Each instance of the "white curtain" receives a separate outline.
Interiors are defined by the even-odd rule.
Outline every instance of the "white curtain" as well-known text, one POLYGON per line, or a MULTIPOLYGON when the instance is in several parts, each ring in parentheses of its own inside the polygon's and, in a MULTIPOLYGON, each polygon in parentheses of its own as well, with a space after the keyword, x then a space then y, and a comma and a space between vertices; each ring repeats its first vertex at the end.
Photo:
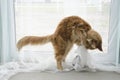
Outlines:
POLYGON ((14 15, 14 9, 13 0, 0 0, 0 31, 1 29, 0 34, 0 57, 1 55, 0 59, 0 63, 2 64, 8 62, 12 60, 17 59, 16 57, 17 57, 16 53, 15 38, 15 30, 14 15))
POLYGON ((110 59, 111 58, 114 64, 115 63, 116 65, 120 64, 120 0, 113 0, 111 1, 111 5, 110 20, 109 35, 109 40, 108 51, 109 55, 111 55, 110 59))

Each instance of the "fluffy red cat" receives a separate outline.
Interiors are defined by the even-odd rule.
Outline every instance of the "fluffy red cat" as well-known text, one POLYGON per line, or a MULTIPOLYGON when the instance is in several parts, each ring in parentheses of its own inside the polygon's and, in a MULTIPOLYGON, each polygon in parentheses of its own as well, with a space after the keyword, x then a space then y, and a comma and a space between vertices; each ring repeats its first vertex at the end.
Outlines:
POLYGON ((74 44, 80 45, 84 45, 87 49, 94 49, 98 48, 101 52, 102 50, 102 41, 101 37, 96 31, 92 30, 91 26, 84 20, 81 18, 77 16, 69 16, 71 17, 67 17, 62 20, 58 25, 56 30, 53 34, 45 36, 40 37, 38 36, 26 36, 19 40, 17 44, 18 51, 19 50, 24 46, 29 44, 33 45, 44 44, 50 42, 51 42, 54 48, 55 54, 55 58, 57 63, 57 67, 59 70, 63 70, 62 63, 62 61, 64 61, 66 57, 73 45, 74 44))

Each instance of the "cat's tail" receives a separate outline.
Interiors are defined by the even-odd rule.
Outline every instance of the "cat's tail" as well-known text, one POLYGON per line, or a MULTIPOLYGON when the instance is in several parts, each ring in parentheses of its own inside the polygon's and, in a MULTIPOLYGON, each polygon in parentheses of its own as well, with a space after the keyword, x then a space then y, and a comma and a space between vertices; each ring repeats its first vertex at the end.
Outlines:
POLYGON ((38 37, 40 36, 26 36, 19 40, 17 44, 18 51, 20 51, 22 47, 28 45, 28 44, 35 45, 44 44, 50 42, 52 39, 52 35, 47 35, 49 36, 38 37))

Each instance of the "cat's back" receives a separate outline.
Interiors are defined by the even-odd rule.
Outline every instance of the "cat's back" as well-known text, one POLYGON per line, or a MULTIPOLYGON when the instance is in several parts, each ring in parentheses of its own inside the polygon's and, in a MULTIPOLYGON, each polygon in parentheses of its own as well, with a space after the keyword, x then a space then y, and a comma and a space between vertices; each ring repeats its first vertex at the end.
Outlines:
POLYGON ((64 31, 62 32, 66 31, 65 32, 69 30, 67 29, 71 30, 69 29, 73 30, 71 29, 75 28, 81 24, 83 24, 83 27, 88 27, 88 29, 91 29, 91 26, 84 20, 78 16, 68 16, 70 17, 66 17, 62 20, 60 22, 57 27, 56 32, 57 32, 61 31, 60 32, 64 31))
POLYGON ((76 16, 68 16, 70 17, 66 17, 62 20, 61 21, 58 25, 58 28, 66 28, 74 26, 74 25, 83 21, 80 17, 76 16))
POLYGON ((87 29, 90 30, 91 28, 91 26, 84 20, 78 16, 68 16, 70 17, 66 17, 62 20, 60 22, 58 25, 56 30, 54 34, 56 35, 54 35, 55 37, 60 36, 65 40, 70 40, 71 39, 72 31, 76 28, 77 30, 77 26, 78 27, 83 29, 87 29), (82 24, 82 28, 81 26, 82 24), (79 27, 79 26, 80 26, 81 27, 79 27))

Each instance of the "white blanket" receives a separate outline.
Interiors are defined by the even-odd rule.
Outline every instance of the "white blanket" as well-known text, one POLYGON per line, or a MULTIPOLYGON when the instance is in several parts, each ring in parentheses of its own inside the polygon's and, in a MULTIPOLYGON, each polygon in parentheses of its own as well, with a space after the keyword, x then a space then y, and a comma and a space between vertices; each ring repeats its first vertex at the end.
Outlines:
POLYGON ((73 68, 77 71, 82 71, 86 70, 95 71, 95 67, 92 62, 93 60, 92 59, 92 55, 91 57, 90 53, 88 53, 87 49, 83 46, 79 46, 76 51, 77 54, 75 58, 74 59, 72 65, 73 63, 73 68))

